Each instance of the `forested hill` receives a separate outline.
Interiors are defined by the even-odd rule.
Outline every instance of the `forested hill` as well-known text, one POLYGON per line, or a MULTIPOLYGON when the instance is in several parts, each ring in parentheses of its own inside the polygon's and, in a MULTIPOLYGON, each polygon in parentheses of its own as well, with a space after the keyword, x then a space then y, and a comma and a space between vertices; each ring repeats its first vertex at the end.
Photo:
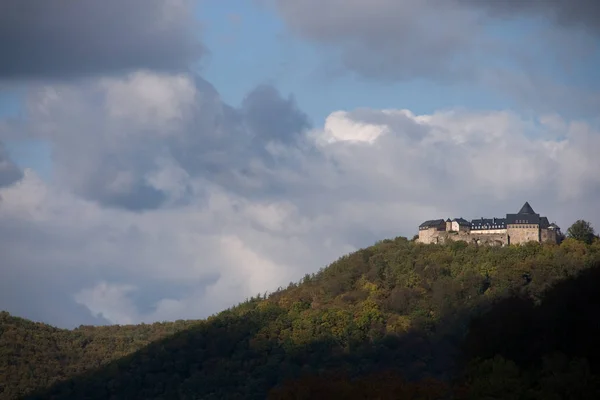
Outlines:
POLYGON ((0 399, 289 399, 369 398, 388 399, 600 399, 598 376, 600 369, 600 318, 596 315, 600 301, 600 240, 588 244, 568 238, 559 245, 532 244, 500 248, 471 246, 459 241, 448 245, 423 245, 398 237, 342 257, 327 268, 265 298, 259 296, 208 319, 132 326, 86 327, 65 331, 0 313, 0 399))

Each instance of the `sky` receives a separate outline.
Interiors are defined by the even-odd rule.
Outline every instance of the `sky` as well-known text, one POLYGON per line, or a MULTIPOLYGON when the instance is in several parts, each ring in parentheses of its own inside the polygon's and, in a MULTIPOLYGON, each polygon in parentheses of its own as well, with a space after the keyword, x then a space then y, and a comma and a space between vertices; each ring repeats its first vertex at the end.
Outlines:
POLYGON ((67 328, 90 324, 125 324, 206 317, 259 293, 271 292, 320 269, 343 255, 386 238, 414 235, 423 219, 499 217, 518 211, 525 201, 565 230, 578 219, 586 219, 600 231, 600 43, 600 4, 596 0, 496 2, 465 0, 124 0, 61 2, 57 0, 4 0, 0 14, 0 248, 0 308, 13 314, 67 328))

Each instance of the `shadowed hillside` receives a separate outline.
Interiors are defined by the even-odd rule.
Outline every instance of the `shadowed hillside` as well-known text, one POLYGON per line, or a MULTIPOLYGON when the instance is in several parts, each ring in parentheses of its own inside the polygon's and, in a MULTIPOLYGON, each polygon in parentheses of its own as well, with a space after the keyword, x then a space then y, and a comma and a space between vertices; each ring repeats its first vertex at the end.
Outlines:
POLYGON ((595 288, 600 281, 600 242, 587 244, 567 239, 560 246, 535 244, 503 248, 469 246, 459 242, 444 246, 414 244, 404 238, 395 238, 343 257, 327 268, 265 298, 259 296, 204 321, 62 330, 3 315, 0 340, 0 398, 14 398, 36 391, 25 398, 152 399, 240 399, 329 398, 336 393, 348 398, 484 398, 579 399, 596 390, 597 352, 591 351, 600 332, 594 313, 599 303, 595 288))

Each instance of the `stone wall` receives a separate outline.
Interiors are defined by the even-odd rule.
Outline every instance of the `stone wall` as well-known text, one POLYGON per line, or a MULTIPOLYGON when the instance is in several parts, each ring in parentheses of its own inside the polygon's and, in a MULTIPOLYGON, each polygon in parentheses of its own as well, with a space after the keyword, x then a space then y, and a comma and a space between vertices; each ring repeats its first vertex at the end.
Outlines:
POLYGON ((419 230, 419 235, 418 242, 421 243, 427 244, 432 243, 437 243, 439 242, 438 238, 438 234, 440 233, 444 233, 444 231, 439 231, 435 228, 430 228, 428 229, 423 229, 419 230))
POLYGON ((467 236, 472 240, 470 241, 477 244, 488 245, 505 246, 509 244, 508 236, 505 230, 501 230, 504 232, 486 234, 474 233, 472 232, 467 236))
POLYGON ((507 230, 508 235, 510 239, 510 244, 522 244, 526 243, 530 241, 541 242, 541 236, 540 232, 539 225, 508 225, 507 230))
POLYGON ((434 229, 424 230, 419 232, 419 243, 432 244, 445 243, 449 241, 466 241, 464 242, 483 245, 504 246, 509 244, 507 232, 488 234, 482 234, 470 232, 452 232, 438 231, 434 229), (421 232, 425 232, 422 236, 421 232))
POLYGON ((556 230, 551 229, 541 229, 541 241, 545 243, 558 243, 558 239, 556 230))

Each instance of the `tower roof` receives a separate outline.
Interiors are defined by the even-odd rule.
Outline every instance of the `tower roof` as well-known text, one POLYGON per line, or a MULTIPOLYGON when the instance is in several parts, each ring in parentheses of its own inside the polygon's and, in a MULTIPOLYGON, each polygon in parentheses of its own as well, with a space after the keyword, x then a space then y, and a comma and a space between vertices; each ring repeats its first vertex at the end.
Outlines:
POLYGON ((519 214, 536 214, 528 202, 526 202, 522 207, 518 213, 519 214))

